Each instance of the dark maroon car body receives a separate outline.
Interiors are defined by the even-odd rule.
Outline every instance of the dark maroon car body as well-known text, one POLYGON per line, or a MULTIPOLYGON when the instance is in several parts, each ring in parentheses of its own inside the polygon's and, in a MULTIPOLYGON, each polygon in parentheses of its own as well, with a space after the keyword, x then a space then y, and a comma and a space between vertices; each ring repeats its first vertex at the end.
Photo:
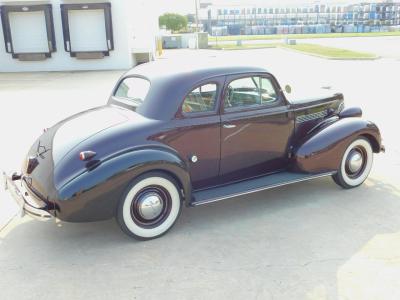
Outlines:
POLYGON ((342 94, 338 93, 326 97, 289 102, 275 77, 264 69, 252 67, 220 67, 183 71, 160 72, 150 64, 137 67, 125 74, 117 84, 127 77, 141 77, 150 81, 151 86, 143 104, 137 108, 120 100, 112 94, 107 105, 80 113, 60 122, 46 131, 33 145, 28 154, 21 173, 22 182, 37 201, 37 205, 59 219, 74 222, 105 220, 114 217, 118 203, 130 182, 139 175, 154 170, 166 172, 178 181, 185 204, 192 206, 243 194, 251 190, 261 190, 263 186, 276 186, 305 179, 334 174, 338 169, 344 150, 355 137, 362 136, 369 140, 375 152, 380 152, 382 148, 380 132, 374 123, 362 119, 360 109, 344 108, 342 94), (236 78, 253 75, 270 78, 277 92, 278 102, 272 106, 225 111, 222 104, 227 84, 236 78), (217 84, 217 104, 214 111, 188 115, 182 111, 182 103, 186 95, 195 87, 210 82, 217 84), (78 154, 89 149, 97 154, 91 160, 81 161, 78 154), (266 184, 260 184, 258 189, 250 186, 258 180, 267 180, 266 184), (193 154, 199 159, 195 163, 191 160, 193 154), (233 184, 242 182, 240 190, 233 184), (30 158, 36 158, 33 166, 30 158))

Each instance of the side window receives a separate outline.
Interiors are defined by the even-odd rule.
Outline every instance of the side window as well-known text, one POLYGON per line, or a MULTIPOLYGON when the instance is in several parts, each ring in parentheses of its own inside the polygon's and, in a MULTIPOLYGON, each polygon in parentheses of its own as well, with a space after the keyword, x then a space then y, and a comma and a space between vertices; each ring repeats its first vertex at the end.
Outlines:
POLYGON ((150 82, 145 79, 137 77, 126 77, 120 84, 115 92, 114 96, 118 98, 127 100, 133 104, 138 105, 142 104, 145 99, 150 88, 150 82))
POLYGON ((215 108, 217 92, 217 84, 213 83, 208 83, 210 84, 205 84, 198 87, 193 90, 186 96, 182 105, 182 112, 186 114, 202 112, 212 112, 215 108))
POLYGON ((274 87, 272 83, 268 78, 257 76, 253 76, 237 79, 232 81, 228 86, 225 93, 224 108, 228 110, 243 107, 259 106, 264 105, 269 105, 274 103, 278 100, 276 92, 274 87))

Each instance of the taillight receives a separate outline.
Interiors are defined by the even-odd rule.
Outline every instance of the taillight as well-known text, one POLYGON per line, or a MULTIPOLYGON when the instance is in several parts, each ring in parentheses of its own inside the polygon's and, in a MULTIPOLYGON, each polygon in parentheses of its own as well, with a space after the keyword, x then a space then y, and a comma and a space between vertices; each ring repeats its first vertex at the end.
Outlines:
POLYGON ((84 151, 80 152, 79 156, 80 160, 85 161, 87 161, 94 157, 96 154, 96 152, 92 151, 84 151))

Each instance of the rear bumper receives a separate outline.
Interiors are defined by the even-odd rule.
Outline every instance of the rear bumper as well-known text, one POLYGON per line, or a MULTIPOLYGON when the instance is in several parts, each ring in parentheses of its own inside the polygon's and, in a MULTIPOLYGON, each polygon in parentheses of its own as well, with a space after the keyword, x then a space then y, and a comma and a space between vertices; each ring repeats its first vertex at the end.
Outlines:
POLYGON ((21 216, 26 214, 36 219, 43 220, 47 220, 53 218, 53 215, 49 213, 48 205, 44 202, 33 195, 27 190, 22 181, 20 177, 16 179, 7 175, 4 171, 0 176, 3 182, 2 183, 5 189, 9 191, 10 194, 21 210, 21 216))

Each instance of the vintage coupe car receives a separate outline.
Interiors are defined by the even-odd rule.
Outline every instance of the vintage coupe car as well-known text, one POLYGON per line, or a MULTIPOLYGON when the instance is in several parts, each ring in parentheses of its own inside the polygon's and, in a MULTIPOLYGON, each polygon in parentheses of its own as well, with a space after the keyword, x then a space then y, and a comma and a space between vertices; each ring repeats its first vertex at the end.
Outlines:
POLYGON ((120 78, 107 104, 75 115, 62 121, 45 131, 30 148, 21 172, 5 178, 7 187, 26 213, 41 218, 55 217, 67 222, 82 222, 103 220, 115 217, 124 232, 137 239, 151 239, 166 233, 173 225, 180 214, 183 204, 192 207, 288 184, 331 175, 335 182, 344 188, 358 187, 367 177, 372 167, 373 153, 384 151, 379 130, 375 124, 361 118, 362 113, 360 108, 344 108, 342 94, 330 92, 328 96, 303 100, 288 101, 276 78, 265 69, 256 67, 218 67, 187 70, 160 69, 156 62, 135 67, 120 78))

